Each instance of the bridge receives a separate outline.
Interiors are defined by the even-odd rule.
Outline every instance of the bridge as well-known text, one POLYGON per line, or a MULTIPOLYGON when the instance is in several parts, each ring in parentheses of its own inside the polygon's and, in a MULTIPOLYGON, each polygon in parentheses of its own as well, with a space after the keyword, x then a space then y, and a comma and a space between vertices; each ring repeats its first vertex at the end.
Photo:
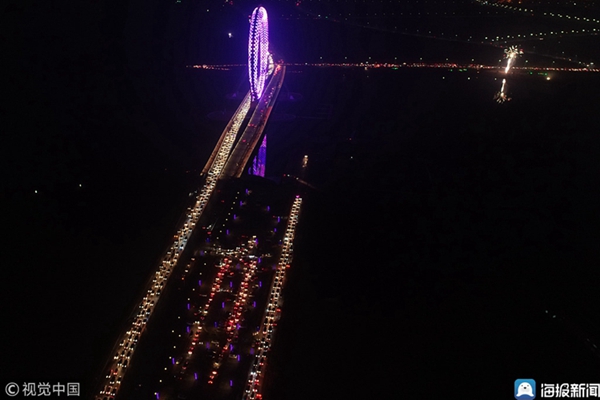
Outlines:
POLYGON ((250 89, 242 104, 249 98, 251 102, 248 110, 244 107, 240 106, 223 132, 218 142, 202 172, 206 174, 210 171, 218 154, 228 154, 226 164, 219 174, 219 179, 240 178, 254 151, 263 134, 264 128, 279 94, 285 75, 285 66, 274 64, 272 55, 268 50, 268 20, 266 10, 262 7, 257 7, 252 14, 250 21, 250 26, 248 52, 248 70, 250 89), (221 148, 227 137, 232 137, 235 133, 231 130, 234 120, 244 119, 252 111, 250 119, 231 154, 221 148))
MULTIPOLYGON (((264 129, 276 101, 285 76, 285 66, 274 64, 268 45, 268 19, 266 9, 258 7, 253 11, 250 22, 248 53, 248 68, 250 89, 223 131, 202 172, 205 180, 197 196, 193 207, 188 208, 184 221, 176 233, 172 242, 154 274, 148 279, 144 296, 135 306, 125 331, 116 342, 98 383, 95 400, 113 400, 118 394, 140 340, 160 298, 206 207, 213 195, 218 182, 241 177, 249 164, 259 142, 263 138, 261 149, 249 172, 254 173, 262 168, 264 175, 264 148, 266 144, 264 129)), ((300 205, 301 198, 297 197, 293 204, 285 234, 285 241, 277 270, 276 282, 272 286, 273 293, 270 297, 277 304, 284 273, 291 260, 291 243, 300 205)), ((253 366, 250 372, 244 398, 260 398, 260 381, 256 376, 257 371, 262 374, 262 367, 253 366)), ((240 292, 235 315, 239 319, 247 297, 247 284, 256 266, 256 261, 249 261, 245 281, 244 291, 240 292)), ((269 301, 261 327, 272 332, 275 308, 274 303, 269 301)), ((231 252, 221 251, 222 260, 219 268, 224 270, 231 267, 231 252)), ((268 348, 268 343, 264 337, 257 349, 262 365, 268 348)), ((243 250, 237 250, 239 259, 251 260, 252 242, 243 250)), ((211 294, 215 293, 223 282, 218 274, 212 283, 211 294)), ((215 378, 221 362, 215 362, 215 369, 211 375, 209 383, 215 378)), ((202 325, 198 325, 192 333, 198 338, 202 332, 202 325)), ((228 333, 235 326, 228 321, 228 333)), ((230 342, 234 336, 227 336, 230 342)), ((210 301, 205 306, 206 310, 210 305, 210 301)), ((189 352, 190 357, 195 343, 189 352)), ((225 349, 222 355, 229 350, 225 349)))

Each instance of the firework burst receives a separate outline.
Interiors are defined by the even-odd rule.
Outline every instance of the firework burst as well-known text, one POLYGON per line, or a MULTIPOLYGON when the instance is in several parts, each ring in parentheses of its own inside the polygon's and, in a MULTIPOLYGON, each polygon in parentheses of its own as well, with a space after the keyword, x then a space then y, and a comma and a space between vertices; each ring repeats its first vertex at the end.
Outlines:
POLYGON ((504 50, 505 56, 507 59, 507 64, 505 69, 505 73, 508 73, 517 56, 524 54, 522 49, 518 49, 517 46, 512 46, 504 50))

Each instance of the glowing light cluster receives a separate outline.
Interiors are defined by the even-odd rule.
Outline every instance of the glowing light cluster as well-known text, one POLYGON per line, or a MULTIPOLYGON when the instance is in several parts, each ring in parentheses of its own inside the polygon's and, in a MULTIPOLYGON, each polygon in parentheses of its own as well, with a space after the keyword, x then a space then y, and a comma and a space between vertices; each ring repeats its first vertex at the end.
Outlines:
POLYGON ((505 73, 508 73, 514 61, 517 56, 523 54, 523 50, 518 49, 517 46, 512 46, 504 50, 505 53, 507 58, 507 65, 505 69, 505 73))
POLYGON ((253 12, 250 21, 250 27, 248 49, 248 62, 250 86, 253 100, 257 100, 261 97, 265 82, 269 69, 269 60, 270 60, 268 36, 268 19, 266 10, 262 7, 257 7, 253 12))
POLYGON ((511 100, 507 95, 505 90, 506 80, 507 79, 503 79, 502 81, 502 85, 500 91, 494 97, 495 100, 499 103, 504 103, 505 101, 509 101, 511 100))
POLYGON ((302 201, 302 197, 296 196, 289 215, 286 229, 282 243, 282 250, 280 258, 276 268, 276 273, 273 282, 265 314, 262 321, 258 336, 258 340, 255 344, 256 353, 247 379, 242 399, 245 400, 255 400, 263 398, 261 392, 267 357, 270 351, 274 334, 274 328, 280 316, 281 293, 284 282, 287 269, 290 268, 293 254, 293 241, 295 236, 295 232, 302 201))
MULTIPOLYGON (((421 62, 417 63, 387 63, 373 62, 375 63, 364 62, 352 63, 346 62, 344 63, 281 63, 280 66, 299 67, 317 67, 321 68, 328 67, 355 68, 365 68, 369 69, 382 68, 387 68, 395 70, 409 68, 436 68, 449 69, 453 68, 462 69, 490 70, 501 69, 505 69, 505 67, 495 65, 471 64, 458 64, 449 62, 441 63, 425 63, 421 62)), ((594 68, 592 63, 583 67, 537 67, 532 65, 519 67, 514 67, 511 62, 511 69, 515 69, 525 71, 552 71, 575 72, 600 72, 600 68, 594 68)), ((246 64, 225 64, 221 65, 189 65, 188 68, 224 70, 228 70, 232 68, 246 67, 246 64)), ((553 58, 569 61, 573 61, 572 59, 557 57, 553 58)), ((273 72, 276 69, 274 65, 273 72)))
POLYGON ((253 175, 264 177, 265 175, 266 156, 267 142, 267 138, 266 133, 262 142, 257 155, 254 159, 251 167, 250 167, 248 172, 253 175))
POLYGON ((247 94, 227 128, 227 134, 223 142, 218 149, 215 159, 210 168, 205 182, 197 196, 195 205, 187 210, 186 218, 174 236, 173 242, 159 265, 155 279, 150 283, 146 294, 139 305, 140 310, 137 317, 122 337, 117 353, 109 367, 110 369, 105 378, 100 393, 96 396, 96 400, 102 400, 108 397, 113 398, 120 389, 120 383, 128 368, 128 364, 132 355, 126 355, 129 350, 133 353, 140 336, 144 332, 146 324, 152 313, 164 287, 185 248, 194 228, 207 204, 230 152, 241 125, 251 106, 250 94, 247 94))

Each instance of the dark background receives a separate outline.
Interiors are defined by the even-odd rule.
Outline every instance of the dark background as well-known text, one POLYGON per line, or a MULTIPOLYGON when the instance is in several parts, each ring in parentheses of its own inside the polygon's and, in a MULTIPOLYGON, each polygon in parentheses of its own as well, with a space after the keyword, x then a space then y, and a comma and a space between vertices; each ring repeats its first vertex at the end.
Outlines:
MULTIPOLYGON (((275 112, 296 115, 295 121, 271 123, 268 172, 277 176, 306 153, 310 158, 309 180, 320 189, 306 195, 286 298, 267 388, 273 398, 338 398, 410 394, 436 398, 457 395, 510 398, 514 379, 530 377, 544 383, 598 383, 600 359, 590 343, 600 344, 598 280, 598 101, 599 77, 590 73, 552 73, 552 79, 513 72, 507 79, 511 101, 500 105, 491 98, 500 89, 501 73, 476 71, 327 69, 290 67, 284 89, 304 95, 303 102, 281 103, 275 112), (323 109, 331 109, 330 119, 321 119, 323 109)), ((257 3, 131 1, 11 2, 2 6, 0 43, 5 51, 1 110, 3 126, 1 191, 3 240, 3 376, 6 382, 79 381, 88 391, 146 280, 167 246, 187 198, 225 123, 206 118, 210 112, 237 107, 225 94, 248 90, 243 67, 222 71, 188 69, 187 64, 246 63, 247 18, 257 3)), ((272 50, 287 62, 399 61, 499 63, 503 50, 466 39, 520 32, 582 26, 553 19, 531 18, 466 2, 417 3, 313 2, 263 2, 269 13, 272 50), (450 35, 459 35, 460 42, 422 36, 424 30, 450 35)), ((526 54, 517 64, 556 65, 564 53, 587 62, 596 59, 595 37, 569 37, 522 43, 527 51, 552 55, 526 54)), ((565 13, 599 16, 594 2, 583 2, 586 8, 560 9, 565 13)))

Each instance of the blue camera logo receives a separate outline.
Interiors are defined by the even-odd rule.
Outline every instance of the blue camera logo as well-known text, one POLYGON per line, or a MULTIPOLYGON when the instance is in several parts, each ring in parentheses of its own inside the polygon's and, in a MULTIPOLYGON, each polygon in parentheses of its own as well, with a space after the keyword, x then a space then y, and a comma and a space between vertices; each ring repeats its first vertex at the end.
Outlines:
POLYGON ((515 399, 520 400, 531 400, 536 398, 536 385, 535 380, 531 379, 516 379, 514 385, 514 395, 515 399))

